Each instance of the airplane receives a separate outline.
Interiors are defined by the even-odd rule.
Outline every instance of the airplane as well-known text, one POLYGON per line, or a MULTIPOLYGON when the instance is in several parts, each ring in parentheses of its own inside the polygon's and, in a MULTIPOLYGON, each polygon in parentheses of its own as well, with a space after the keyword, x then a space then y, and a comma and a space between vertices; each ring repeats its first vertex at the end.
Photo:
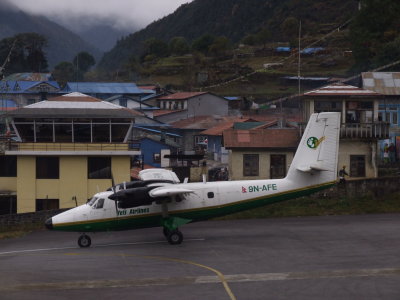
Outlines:
POLYGON ((173 245, 182 243, 183 235, 178 228, 185 224, 222 216, 310 194, 331 187, 337 183, 337 174, 340 121, 340 113, 332 112, 312 113, 292 162, 285 178, 279 179, 247 180, 207 182, 203 176, 203 182, 188 183, 186 178, 182 184, 174 172, 164 169, 150 169, 142 170, 139 175, 140 180, 123 183, 113 186, 106 191, 95 194, 87 203, 58 214, 46 220, 45 225, 50 230, 81 232, 78 242, 79 247, 91 247, 91 238, 85 233, 90 232, 126 230, 161 226, 168 242, 173 245))

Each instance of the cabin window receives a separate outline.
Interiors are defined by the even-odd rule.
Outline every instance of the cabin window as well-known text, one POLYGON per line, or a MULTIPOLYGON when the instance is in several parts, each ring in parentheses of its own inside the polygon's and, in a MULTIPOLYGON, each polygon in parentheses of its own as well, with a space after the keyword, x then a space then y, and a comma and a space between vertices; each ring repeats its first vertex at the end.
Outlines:
POLYGON ((7 156, 1 155, 0 158, 0 177, 16 177, 17 175, 17 157, 15 156, 7 156))
POLYGON ((17 212, 17 201, 16 196, 8 195, 0 195, 0 215, 9 214, 16 214, 17 212))
POLYGON ((365 155, 350 155, 350 177, 365 177, 366 172, 365 171, 365 155))
POLYGON ((88 157, 88 179, 111 179, 111 157, 88 157))
POLYGON ((36 199, 36 211, 48 210, 52 210, 59 209, 59 199, 36 199))
POLYGON ((212 192, 208 192, 207 194, 208 198, 214 198, 214 193, 212 192))
POLYGON ((59 179, 59 157, 36 157, 36 178, 39 179, 59 179))
POLYGON ((87 203, 90 207, 91 206, 95 203, 98 198, 96 197, 92 197, 94 198, 89 199, 87 203))
POLYGON ((103 208, 104 204, 104 200, 105 199, 102 198, 98 199, 96 203, 91 207, 94 209, 99 209, 103 208))
POLYGON ((257 154, 243 154, 243 176, 259 176, 259 155, 257 154))

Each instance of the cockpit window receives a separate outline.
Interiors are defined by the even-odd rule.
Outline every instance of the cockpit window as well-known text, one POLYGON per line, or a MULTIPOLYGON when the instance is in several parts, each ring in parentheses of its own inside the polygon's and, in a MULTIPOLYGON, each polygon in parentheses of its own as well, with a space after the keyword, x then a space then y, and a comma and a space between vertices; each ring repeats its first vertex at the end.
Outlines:
POLYGON ((90 206, 91 206, 95 203, 98 198, 97 197, 93 197, 86 203, 90 206))
POLYGON ((104 204, 104 200, 103 198, 99 198, 95 204, 93 206, 94 209, 98 209, 103 208, 104 204))

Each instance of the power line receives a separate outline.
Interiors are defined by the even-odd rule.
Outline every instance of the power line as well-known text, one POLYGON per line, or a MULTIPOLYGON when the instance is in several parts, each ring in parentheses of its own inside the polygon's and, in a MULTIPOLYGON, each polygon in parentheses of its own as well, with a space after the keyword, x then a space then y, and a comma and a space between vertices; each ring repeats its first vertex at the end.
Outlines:
MULTIPOLYGON (((233 79, 220 83, 200 88, 198 89, 201 91, 205 89, 211 89, 217 87, 218 87, 229 84, 236 81, 240 80, 264 70, 260 68, 252 72, 250 72, 244 75, 239 76, 233 79)), ((351 18, 342 24, 319 39, 307 45, 304 49, 306 48, 310 48, 324 40, 334 34, 341 31, 340 30, 344 27, 346 26, 355 18, 351 18)), ((278 63, 283 63, 291 59, 297 57, 298 53, 294 52, 295 53, 291 53, 288 57, 282 59, 282 60, 278 61, 278 63)), ((299 49, 300 54, 301 50, 302 49, 299 49)))

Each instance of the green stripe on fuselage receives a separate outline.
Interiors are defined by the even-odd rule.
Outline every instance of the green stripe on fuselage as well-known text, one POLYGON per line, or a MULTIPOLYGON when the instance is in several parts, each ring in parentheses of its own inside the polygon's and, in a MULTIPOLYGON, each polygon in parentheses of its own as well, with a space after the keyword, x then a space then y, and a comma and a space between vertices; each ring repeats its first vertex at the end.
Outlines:
MULTIPOLYGON (((271 195, 264 195, 260 197, 248 199, 216 206, 213 206, 169 212, 169 216, 190 219, 194 222, 222 216, 238 212, 263 206, 270 204, 295 198, 308 195, 313 193, 333 186, 336 182, 329 182, 320 185, 293 190, 271 195)), ((162 217, 161 213, 146 214, 111 218, 68 223, 54 224, 53 229, 63 231, 93 232, 136 229, 161 226, 162 217)))

